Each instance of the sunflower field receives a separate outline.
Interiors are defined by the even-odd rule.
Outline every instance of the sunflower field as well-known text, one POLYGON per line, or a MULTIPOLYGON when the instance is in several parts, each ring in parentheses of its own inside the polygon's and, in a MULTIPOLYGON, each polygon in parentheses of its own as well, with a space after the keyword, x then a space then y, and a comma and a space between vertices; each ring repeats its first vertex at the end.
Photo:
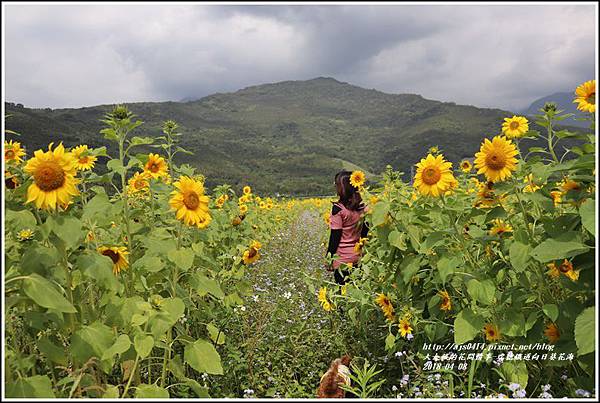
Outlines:
MULTIPOLYGON (((379 321, 377 335, 389 353, 401 358, 412 351, 405 363, 419 375, 436 370, 446 382, 445 397, 550 397, 550 385, 560 397, 590 397, 595 377, 595 196, 595 80, 580 85, 575 94, 579 109, 590 113, 590 132, 578 134, 554 128, 568 116, 548 102, 540 112, 535 122, 546 129, 545 134, 530 130, 526 117, 506 118, 499 130, 502 134, 485 138, 474 158, 461 161, 456 170, 435 146, 417 165, 412 186, 399 180, 400 175, 389 167, 382 182, 371 189, 361 181, 363 199, 368 201, 369 210, 365 219, 372 229, 369 238, 360 240, 356 248, 362 251, 361 265, 353 270, 344 295, 332 293, 330 299, 322 295, 321 300, 347 310, 349 319, 357 325, 379 321), (547 146, 520 150, 519 143, 524 138, 547 139, 547 146), (560 141, 566 138, 577 138, 582 144, 559 153, 560 141), (451 362, 450 353, 459 354, 465 354, 451 362), (427 345, 441 346, 438 354, 427 345)), ((423 396, 423 390, 413 391, 405 384, 404 397, 423 396)))
POLYGON ((371 231, 354 246, 362 257, 345 286, 338 286, 323 266, 332 198, 287 199, 256 195, 249 185, 237 190, 226 184, 205 190, 204 177, 188 165, 176 165, 177 154, 189 152, 178 145, 179 132, 175 121, 165 121, 159 137, 136 136, 143 123, 128 109, 119 105, 104 117, 102 135, 115 145, 119 155, 109 155, 106 148, 66 147, 61 143, 29 154, 16 139, 4 142, 5 184, 4 306, 5 324, 5 397, 169 398, 174 397, 314 397, 321 376, 332 360, 346 353, 352 354, 352 392, 361 397, 595 397, 595 138, 595 80, 576 89, 578 108, 590 113, 590 132, 576 133, 557 127, 568 115, 547 103, 535 120, 546 132, 531 131, 526 117, 507 117, 496 135, 484 139, 478 153, 454 167, 434 145, 420 161, 410 185, 390 166, 375 183, 358 170, 352 174, 352 185, 358 188, 367 207, 364 219, 371 231), (544 138, 548 146, 520 149, 520 140, 544 138), (580 145, 566 150, 560 143, 564 138, 577 139, 580 145), (138 153, 139 148, 155 147, 156 153, 138 153), (106 171, 100 174, 96 164, 106 160, 106 171))

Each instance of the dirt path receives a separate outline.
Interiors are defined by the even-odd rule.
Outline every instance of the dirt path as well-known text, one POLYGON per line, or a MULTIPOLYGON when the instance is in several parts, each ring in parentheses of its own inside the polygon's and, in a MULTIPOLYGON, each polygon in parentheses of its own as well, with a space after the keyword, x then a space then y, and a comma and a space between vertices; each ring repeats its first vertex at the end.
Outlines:
POLYGON ((313 397, 321 376, 331 361, 345 352, 345 340, 339 332, 340 318, 336 312, 325 313, 318 303, 314 284, 320 284, 314 279, 330 275, 322 269, 326 237, 328 236, 327 227, 318 213, 305 210, 289 228, 277 235, 261 250, 262 256, 258 264, 249 270, 249 277, 254 289, 253 295, 247 300, 243 337, 245 341, 242 345, 248 363, 246 393, 258 397, 313 397))

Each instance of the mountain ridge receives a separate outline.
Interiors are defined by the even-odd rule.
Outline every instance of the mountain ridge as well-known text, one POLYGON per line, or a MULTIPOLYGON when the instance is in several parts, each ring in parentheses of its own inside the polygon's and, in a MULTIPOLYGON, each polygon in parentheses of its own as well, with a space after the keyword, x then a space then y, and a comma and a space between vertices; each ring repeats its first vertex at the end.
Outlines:
MULTIPOLYGON (((426 99, 416 94, 390 94, 345 83, 330 77, 319 77, 309 80, 293 80, 249 86, 233 92, 212 94, 193 101, 139 102, 125 104, 145 123, 134 134, 159 137, 162 120, 172 119, 178 122, 182 134, 182 146, 194 152, 195 156, 181 155, 177 162, 191 164, 207 177, 208 188, 225 182, 237 187, 250 184, 256 191, 297 195, 333 193, 332 178, 344 165, 341 160, 378 174, 389 164, 395 169, 410 173, 411 167, 423 157, 431 146, 438 146, 455 166, 464 158, 472 158, 484 138, 498 134, 504 117, 513 116, 511 112, 493 108, 484 108, 426 99)), ((93 147, 104 145, 115 148, 98 134, 103 125, 98 121, 114 106, 109 104, 81 108, 33 109, 7 103, 5 111, 13 116, 6 120, 6 128, 23 134, 19 139, 30 149, 46 148, 50 141, 63 141, 68 146, 85 143, 93 147)), ((139 151, 155 151, 154 147, 139 151)))
POLYGON ((555 93, 536 99, 526 108, 520 111, 522 114, 530 117, 536 114, 540 114, 539 109, 543 107, 546 102, 552 102, 556 103, 559 109, 567 113, 573 113, 574 116, 566 119, 562 122, 569 125, 584 128, 589 126, 589 122, 573 119, 578 118, 586 117, 582 112, 578 110, 576 104, 572 103, 574 96, 572 92, 556 92, 555 93))

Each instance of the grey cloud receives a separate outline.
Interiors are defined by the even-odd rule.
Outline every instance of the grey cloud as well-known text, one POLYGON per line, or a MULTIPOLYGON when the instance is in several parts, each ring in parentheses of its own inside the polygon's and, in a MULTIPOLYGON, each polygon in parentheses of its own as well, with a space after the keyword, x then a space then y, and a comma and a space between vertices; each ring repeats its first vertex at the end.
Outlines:
POLYGON ((328 76, 366 87, 394 93, 413 92, 433 99, 508 109, 522 108, 537 98, 558 91, 571 91, 576 85, 593 77, 595 72, 594 34, 596 7, 591 5, 437 5, 267 5, 263 6, 245 5, 146 5, 6 5, 6 99, 34 106, 76 106, 142 100, 154 101, 201 97, 216 92, 225 92, 260 83, 328 76))

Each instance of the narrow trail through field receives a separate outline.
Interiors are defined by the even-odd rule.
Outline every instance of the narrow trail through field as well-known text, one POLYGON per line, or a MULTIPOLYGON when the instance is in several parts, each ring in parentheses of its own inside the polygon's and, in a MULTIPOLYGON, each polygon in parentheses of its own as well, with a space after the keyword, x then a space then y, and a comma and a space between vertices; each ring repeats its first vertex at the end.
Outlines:
POLYGON ((253 295, 247 299, 242 344, 248 367, 238 369, 247 372, 250 385, 240 385, 240 389, 254 391, 254 396, 298 396, 315 393, 321 374, 328 368, 330 361, 344 353, 344 338, 338 334, 340 318, 336 312, 325 313, 319 306, 314 287, 310 287, 307 277, 320 278, 331 275, 323 270, 324 243, 328 236, 327 227, 320 215, 313 211, 304 211, 292 225, 272 238, 261 251, 262 257, 257 265, 249 269, 248 279, 253 286, 253 295))

